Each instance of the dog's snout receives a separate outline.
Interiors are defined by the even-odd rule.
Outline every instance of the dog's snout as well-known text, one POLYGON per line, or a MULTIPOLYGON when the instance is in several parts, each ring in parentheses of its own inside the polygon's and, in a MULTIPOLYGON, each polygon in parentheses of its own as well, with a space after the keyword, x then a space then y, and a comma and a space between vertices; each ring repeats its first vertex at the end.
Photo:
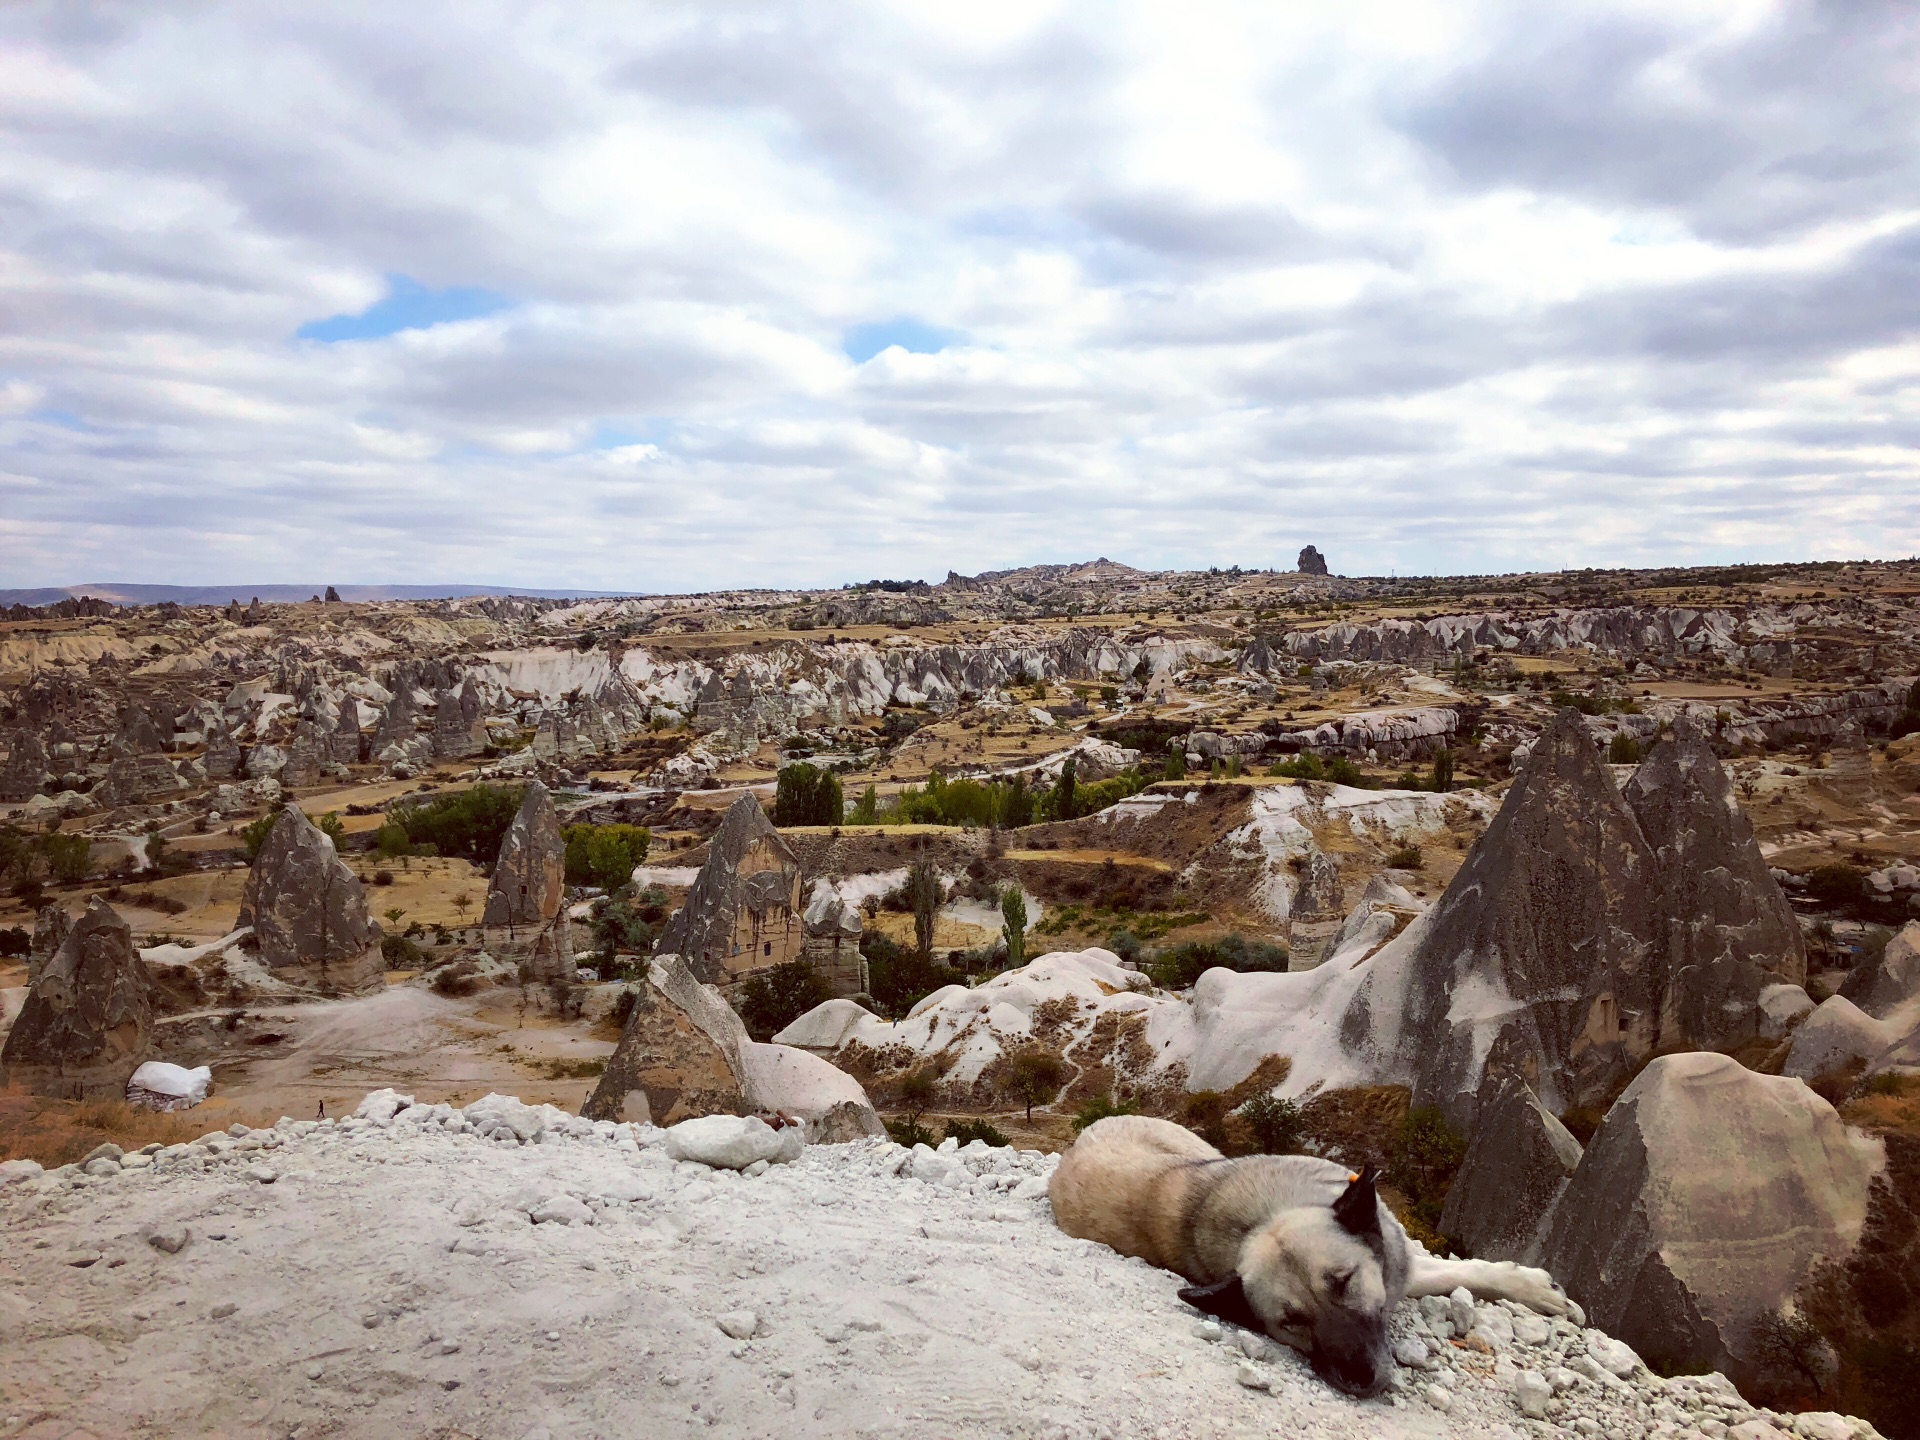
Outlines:
POLYGON ((1378 1394, 1386 1388, 1389 1381, 1391 1358, 1383 1360, 1367 1354, 1339 1355, 1316 1349, 1312 1357, 1315 1370, 1329 1383, 1344 1393, 1357 1398, 1369 1398, 1378 1394))

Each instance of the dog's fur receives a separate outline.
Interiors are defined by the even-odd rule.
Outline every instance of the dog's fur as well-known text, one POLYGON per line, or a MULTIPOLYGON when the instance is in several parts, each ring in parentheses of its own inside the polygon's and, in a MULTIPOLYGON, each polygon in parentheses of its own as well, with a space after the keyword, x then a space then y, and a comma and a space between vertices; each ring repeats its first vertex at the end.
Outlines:
POLYGON ((1324 1379, 1352 1395, 1378 1394, 1393 1372, 1386 1320, 1403 1297, 1445 1294, 1462 1285, 1479 1297, 1512 1299, 1548 1314, 1568 1314, 1575 1309, 1545 1271, 1504 1262, 1438 1260, 1414 1243, 1376 1194, 1372 1170, 1357 1175, 1332 1162, 1309 1156, 1260 1156, 1231 1160, 1179 1125, 1139 1115, 1103 1118, 1085 1130, 1063 1158, 1048 1187, 1056 1221, 1063 1230, 1178 1273, 1194 1283, 1180 1297, 1204 1311, 1304 1350, 1324 1379))

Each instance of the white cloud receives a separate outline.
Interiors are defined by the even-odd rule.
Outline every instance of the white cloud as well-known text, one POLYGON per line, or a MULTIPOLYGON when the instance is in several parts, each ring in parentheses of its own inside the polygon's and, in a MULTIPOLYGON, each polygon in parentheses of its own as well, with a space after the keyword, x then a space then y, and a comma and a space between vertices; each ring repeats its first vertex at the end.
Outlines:
POLYGON ((616 588, 818 583, 1111 554, 1141 564, 1286 564, 1311 539, 1348 572, 1905 552, 1920 549, 1914 446, 1920 435, 1920 163, 1915 154, 1920 21, 1897 7, 1790 4, 1376 4, 1329 6, 864 5, 809 11, 723 7, 334 6, 318 11, 0 11, 0 139, 10 155, 0 260, 0 584, 278 573, 347 580, 432 578, 616 588), (333 344, 294 338, 301 325, 379 302, 391 276, 507 297, 498 314, 333 344), (856 366, 840 349, 849 329, 907 318, 956 338, 933 355, 891 348, 856 366))

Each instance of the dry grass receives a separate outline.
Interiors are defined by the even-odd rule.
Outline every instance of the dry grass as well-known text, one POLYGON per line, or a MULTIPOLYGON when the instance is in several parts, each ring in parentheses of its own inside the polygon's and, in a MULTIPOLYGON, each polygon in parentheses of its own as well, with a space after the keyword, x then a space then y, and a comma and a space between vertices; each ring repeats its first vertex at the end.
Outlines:
POLYGON ((0 1160, 30 1158, 49 1168, 78 1161, 100 1144, 111 1142, 128 1151, 154 1143, 166 1144, 185 1143, 211 1131, 237 1122, 263 1128, 279 1117, 233 1107, 204 1105, 191 1111, 168 1113, 154 1112, 113 1099, 78 1102, 51 1099, 11 1089, 0 1093, 0 1160))

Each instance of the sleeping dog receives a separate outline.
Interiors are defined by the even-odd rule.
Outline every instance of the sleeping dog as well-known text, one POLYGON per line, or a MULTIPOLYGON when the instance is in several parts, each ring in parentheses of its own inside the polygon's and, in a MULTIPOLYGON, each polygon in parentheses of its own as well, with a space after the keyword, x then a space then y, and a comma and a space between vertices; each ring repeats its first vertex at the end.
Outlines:
POLYGON ((1081 1134, 1054 1172, 1048 1191, 1059 1228, 1183 1275, 1194 1284, 1179 1294, 1198 1309, 1305 1351, 1321 1376, 1350 1395, 1378 1394, 1393 1373, 1386 1323, 1401 1298, 1449 1293, 1462 1285, 1481 1298, 1513 1300, 1554 1316, 1578 1311, 1545 1271, 1508 1262, 1438 1260, 1412 1241, 1377 1195, 1371 1167, 1356 1175, 1328 1160, 1306 1156, 1258 1156, 1231 1160, 1178 1124, 1140 1115, 1100 1119, 1081 1134))

